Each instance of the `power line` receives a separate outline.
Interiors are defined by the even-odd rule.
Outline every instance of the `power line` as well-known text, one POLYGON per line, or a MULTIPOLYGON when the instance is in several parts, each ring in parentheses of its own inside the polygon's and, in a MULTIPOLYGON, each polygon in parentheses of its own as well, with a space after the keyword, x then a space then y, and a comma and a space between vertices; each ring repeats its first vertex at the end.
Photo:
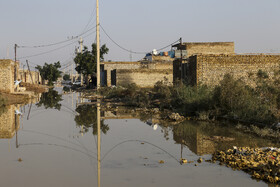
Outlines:
POLYGON ((102 26, 101 24, 100 26, 101 28, 107 37, 116 45, 120 48, 124 50, 125 51, 130 52, 128 53, 142 54, 146 54, 149 52, 135 52, 127 49, 123 47, 116 42, 110 37, 102 26))
MULTIPOLYGON (((70 43, 66 45, 60 47, 52 50, 40 53, 34 55, 26 56, 18 58, 19 59, 30 58, 46 54, 50 53, 55 51, 66 47, 72 45, 78 41, 76 41, 71 43, 70 43)), ((95 33, 97 31, 95 31, 89 34, 84 37, 85 38, 95 33)))
POLYGON ((91 22, 94 17, 95 9, 93 9, 93 11, 91 13, 90 18, 87 23, 84 29, 83 28, 83 33, 85 31, 91 22))
POLYGON ((76 39, 81 36, 96 28, 96 26, 95 26, 91 28, 86 31, 84 31, 80 34, 76 36, 71 38, 72 39, 69 39, 62 41, 54 43, 41 45, 33 46, 16 46, 19 48, 37 48, 48 47, 61 44, 66 43, 75 39, 76 39))
MULTIPOLYGON (((136 52, 125 48, 120 45, 116 42, 110 37, 102 26, 101 24, 100 26, 101 28, 107 37, 116 45, 120 48, 130 53, 139 54, 146 54, 150 52, 136 52)), ((166 46, 159 49, 156 50, 159 51, 160 51, 169 47, 173 45, 179 41, 181 39, 179 39, 174 42, 166 46)))

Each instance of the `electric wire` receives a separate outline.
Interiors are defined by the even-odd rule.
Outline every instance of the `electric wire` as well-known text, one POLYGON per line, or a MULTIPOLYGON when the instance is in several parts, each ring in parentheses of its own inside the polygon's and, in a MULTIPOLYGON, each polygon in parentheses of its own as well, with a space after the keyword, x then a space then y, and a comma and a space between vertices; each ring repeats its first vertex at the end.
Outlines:
POLYGON ((80 34, 71 38, 72 39, 69 39, 62 41, 54 43, 41 45, 33 46, 21 46, 17 45, 18 48, 37 48, 48 47, 61 44, 66 43, 70 41, 74 40, 83 35, 96 28, 96 26, 95 26, 91 28, 86 31, 84 31, 80 34))
MULTIPOLYGON (((137 52, 127 49, 123 47, 112 39, 102 26, 101 24, 100 27, 108 38, 116 45, 120 48, 130 53, 139 54, 146 54, 151 52, 137 52)), ((180 41, 180 39, 179 39, 174 42, 166 46, 159 49, 156 50, 159 51, 160 51, 169 47, 180 41)))
MULTIPOLYGON (((46 54, 53 52, 66 47, 72 45, 78 41, 74 41, 76 42, 72 42, 68 44, 55 49, 52 49, 52 50, 40 53, 28 56, 21 57, 17 58, 20 59, 18 60, 26 58, 30 58, 46 54)), ((95 33, 97 31, 95 31, 89 34, 84 37, 85 38, 95 33)))

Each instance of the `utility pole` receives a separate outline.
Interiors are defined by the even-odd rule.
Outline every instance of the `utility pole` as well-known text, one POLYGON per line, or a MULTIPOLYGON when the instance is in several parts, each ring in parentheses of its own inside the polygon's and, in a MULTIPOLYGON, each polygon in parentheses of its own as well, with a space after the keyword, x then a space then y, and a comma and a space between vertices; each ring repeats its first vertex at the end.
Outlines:
POLYGON ((100 87, 100 38, 99 33, 100 29, 99 26, 100 28, 99 17, 99 2, 100 1, 96 0, 96 22, 97 26, 96 24, 97 44, 97 91, 100 87))
POLYGON ((32 82, 32 84, 34 84, 32 75, 30 69, 29 64, 27 59, 26 61, 28 69, 32 82))
POLYGON ((18 80, 17 79, 17 71, 15 70, 17 70, 16 66, 17 58, 17 45, 16 43, 14 47, 15 55, 15 60, 14 73, 14 81, 18 80))
POLYGON ((101 127, 100 116, 101 118, 100 111, 100 104, 98 100, 97 105, 97 144, 98 142, 97 149, 97 155, 98 167, 97 165, 98 173, 98 187, 100 187, 101 179, 100 180, 101 174, 100 176, 101 162, 101 138, 100 138, 101 133, 100 129, 101 131, 101 127))
MULTIPOLYGON (((82 53, 83 49, 83 40, 81 36, 79 43, 80 44, 80 48, 79 52, 82 53)), ((81 72, 80 76, 81 80, 81 84, 79 85, 83 86, 83 75, 81 72)))
POLYGON ((181 82, 183 82, 183 72, 184 74, 183 67, 183 59, 182 46, 183 46, 182 43, 182 38, 180 38, 180 46, 181 60, 181 82))

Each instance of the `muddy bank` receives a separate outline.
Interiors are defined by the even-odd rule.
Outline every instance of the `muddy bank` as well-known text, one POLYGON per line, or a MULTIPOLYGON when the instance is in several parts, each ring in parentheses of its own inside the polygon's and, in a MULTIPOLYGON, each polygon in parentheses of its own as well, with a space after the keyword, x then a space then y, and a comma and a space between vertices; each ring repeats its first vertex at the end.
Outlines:
POLYGON ((20 92, 10 93, 1 92, 0 95, 3 100, 3 105, 21 104, 25 104, 29 102, 30 100, 34 98, 38 98, 40 95, 40 94, 48 91, 49 87, 43 85, 39 85, 26 83, 21 83, 21 87, 19 87, 20 92))

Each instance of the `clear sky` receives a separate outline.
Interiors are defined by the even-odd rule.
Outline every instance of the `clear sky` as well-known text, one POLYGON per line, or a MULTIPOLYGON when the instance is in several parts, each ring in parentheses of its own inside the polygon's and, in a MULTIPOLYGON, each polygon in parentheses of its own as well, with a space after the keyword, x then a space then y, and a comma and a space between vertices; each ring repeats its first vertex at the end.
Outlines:
MULTIPOLYGON (((144 52, 163 47, 182 37, 184 42, 235 41, 235 49, 237 53, 280 53, 280 0, 100 0, 100 23, 113 40, 123 47, 130 50, 144 52)), ((0 58, 14 58, 14 44, 21 46, 32 46, 50 44, 66 40, 70 37, 78 35, 95 26, 95 0, 0 0, 1 33, 0 38, 0 58)), ((30 56, 50 51, 55 51, 42 55, 19 59, 23 63, 28 59, 34 67, 35 64, 52 63, 58 61, 66 65, 73 56, 74 50, 79 44, 73 40, 60 45, 41 48, 18 48, 18 57, 30 56), (60 48, 68 44, 66 48, 60 48)), ((102 29, 100 35, 102 44, 106 44, 110 50, 109 54, 105 56, 105 60, 124 61, 130 60, 130 53, 121 49, 109 40, 102 29)), ((94 42, 96 37, 92 30, 84 34, 85 45, 89 46, 94 42)), ((143 55, 132 54, 132 60, 142 59, 143 55)))

